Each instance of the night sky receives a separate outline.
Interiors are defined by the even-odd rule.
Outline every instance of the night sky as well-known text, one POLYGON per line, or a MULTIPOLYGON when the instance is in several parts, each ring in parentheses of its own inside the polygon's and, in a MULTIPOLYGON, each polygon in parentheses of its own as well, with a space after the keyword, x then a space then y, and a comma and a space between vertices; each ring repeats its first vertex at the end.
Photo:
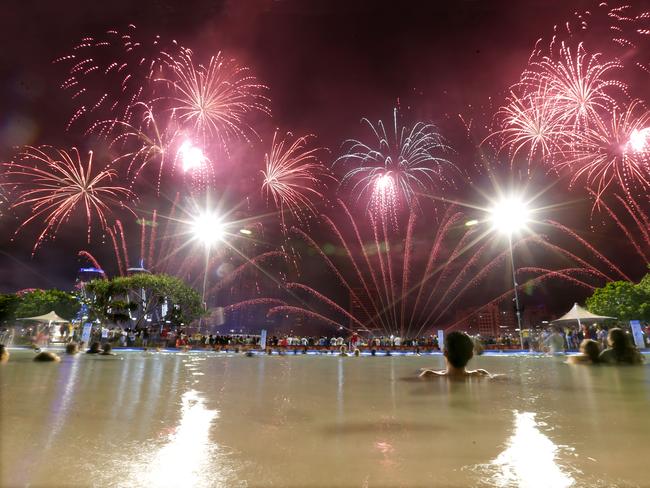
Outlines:
MULTIPOLYGON (((140 33, 179 41, 204 58, 221 50, 245 63, 271 89, 272 125, 297 132, 317 134, 320 145, 330 148, 335 158, 344 139, 359 135, 361 117, 388 119, 396 105, 412 120, 427 120, 439 125, 451 140, 462 135, 457 114, 491 112, 521 72, 537 39, 550 34, 553 25, 569 18, 573 11, 590 7, 595 2, 544 0, 517 2, 510 0, 470 0, 403 2, 298 0, 150 1, 112 0, 108 2, 12 0, 3 4, 0 28, 0 159, 10 160, 15 146, 25 144, 83 145, 82 130, 64 131, 72 110, 69 95, 57 87, 65 77, 65 69, 51 61, 67 53, 81 37, 134 23, 140 33)), ((9 291, 29 287, 70 287, 80 263, 77 257, 81 227, 62 233, 56 241, 45 243, 33 259, 30 255, 37 228, 31 227, 22 232, 15 242, 10 242, 17 220, 6 208, 0 222, 0 291, 9 291)), ((459 165, 473 166, 472 153, 460 151, 459 165)), ((565 189, 553 188, 553 196, 562 200, 575 200, 565 189)), ((587 230, 589 225, 581 215, 570 222, 587 230)), ((589 205, 583 202, 575 207, 588 214, 589 205)))

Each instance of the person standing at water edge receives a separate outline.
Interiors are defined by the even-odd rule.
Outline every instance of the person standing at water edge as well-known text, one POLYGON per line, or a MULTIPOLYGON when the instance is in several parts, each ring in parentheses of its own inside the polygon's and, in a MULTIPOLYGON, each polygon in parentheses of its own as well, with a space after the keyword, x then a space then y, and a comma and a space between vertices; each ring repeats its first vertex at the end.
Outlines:
POLYGON ((466 370, 466 366, 474 353, 474 344, 471 338, 466 334, 462 332, 455 331, 448 334, 444 340, 444 354, 446 362, 446 369, 438 371, 429 369, 425 369, 421 370, 420 377, 442 376, 456 377, 479 376, 484 376, 491 377, 492 375, 487 371, 483 369, 471 370, 466 370))

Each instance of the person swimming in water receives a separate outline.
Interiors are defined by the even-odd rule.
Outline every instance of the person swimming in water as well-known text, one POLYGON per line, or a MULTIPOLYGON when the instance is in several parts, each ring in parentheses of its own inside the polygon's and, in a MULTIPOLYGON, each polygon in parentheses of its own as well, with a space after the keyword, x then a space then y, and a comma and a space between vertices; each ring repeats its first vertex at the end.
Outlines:
POLYGON ((470 370, 465 369, 468 363, 474 354, 474 343, 468 335, 462 332, 455 331, 450 333, 445 337, 444 344, 444 355, 446 363, 446 370, 440 370, 422 369, 419 375, 421 378, 442 376, 453 377, 484 376, 489 377, 494 376, 484 369, 470 370))
POLYGON ((566 360, 570 364, 598 364, 600 361, 599 357, 600 351, 600 347, 597 341, 590 339, 584 339, 579 346, 580 354, 578 355, 571 356, 566 360))
POLYGON ((628 364, 637 365, 643 363, 643 359, 639 351, 634 345, 626 333, 621 328, 611 328, 607 336, 608 348, 601 352, 599 358, 601 362, 609 364, 628 364))

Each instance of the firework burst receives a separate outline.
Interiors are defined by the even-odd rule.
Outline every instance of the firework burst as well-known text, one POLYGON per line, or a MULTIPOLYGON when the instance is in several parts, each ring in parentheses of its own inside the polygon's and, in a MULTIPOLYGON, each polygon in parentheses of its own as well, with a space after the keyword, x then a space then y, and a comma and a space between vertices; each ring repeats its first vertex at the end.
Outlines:
POLYGON ((87 237, 90 242, 92 222, 96 219, 104 230, 107 226, 107 219, 114 207, 130 210, 125 202, 135 197, 128 189, 112 183, 116 176, 115 170, 107 169, 97 172, 93 171, 93 153, 90 151, 87 162, 82 161, 78 150, 74 147, 70 152, 47 146, 35 147, 27 146, 15 162, 5 163, 6 186, 16 195, 13 207, 26 207, 30 209, 30 216, 22 222, 17 231, 34 221, 42 219, 45 225, 35 243, 34 252, 46 237, 55 237, 62 224, 68 221, 75 211, 80 209, 85 213, 87 225, 87 237))
POLYGON ((157 182, 157 190, 159 194, 164 170, 170 166, 172 173, 178 158, 169 153, 173 154, 172 146, 176 143, 179 133, 168 124, 160 125, 152 106, 139 101, 132 109, 140 122, 136 125, 121 120, 111 119, 97 122, 90 127, 89 132, 99 133, 110 138, 109 150, 117 150, 118 154, 112 161, 112 166, 118 167, 125 161, 129 162, 125 172, 130 180, 131 188, 146 167, 156 165, 158 169, 157 182))
POLYGON ((263 177, 262 190, 266 195, 267 199, 272 198, 276 208, 280 211, 283 228, 286 228, 284 218, 284 209, 288 210, 299 221, 306 214, 314 215, 316 211, 316 202, 323 199, 323 192, 324 180, 330 176, 319 157, 320 148, 307 149, 311 135, 296 138, 290 145, 285 138, 279 141, 277 131, 273 136, 271 151, 265 155, 265 169, 261 171, 263 177))
POLYGON ((549 95, 546 85, 542 85, 536 92, 526 93, 520 96, 513 90, 505 105, 501 108, 497 114, 501 121, 502 129, 491 134, 487 139, 497 136, 501 136, 501 148, 508 148, 512 163, 522 151, 526 152, 529 163, 538 156, 542 161, 547 161, 561 152, 561 142, 567 136, 554 97, 549 95))
POLYGON ((165 52, 159 36, 146 39, 139 36, 135 26, 130 24, 125 31, 110 30, 101 35, 85 37, 73 47, 72 52, 53 61, 69 66, 67 77, 60 87, 70 93, 77 105, 74 113, 69 122, 68 128, 79 119, 86 119, 91 125, 98 118, 114 118, 131 123, 133 109, 137 102, 144 101, 151 97, 151 81, 169 63, 168 59, 179 47, 174 43, 170 44, 165 52))
POLYGON ((598 200, 611 184, 616 184, 629 194, 638 186, 645 192, 650 186, 650 151, 644 137, 650 127, 650 114, 639 101, 635 100, 622 109, 615 109, 605 117, 595 117, 594 127, 574 133, 570 151, 567 156, 558 166, 570 169, 572 173, 571 184, 575 185, 578 181, 584 181, 589 187, 594 189, 598 200))
POLYGON ((258 135, 246 119, 253 113, 270 114, 268 99, 264 94, 267 89, 250 72, 249 68, 241 66, 233 59, 228 59, 221 53, 211 57, 207 65, 195 64, 193 52, 185 48, 170 63, 172 76, 159 78, 155 80, 169 86, 172 94, 167 97, 173 117, 182 126, 190 126, 206 142, 215 136, 224 147, 232 139, 242 138, 247 140, 250 134, 258 135))
POLYGON ((395 215, 400 204, 406 206, 417 205, 417 193, 432 191, 438 184, 449 185, 453 182, 449 169, 459 171, 457 167, 443 156, 451 150, 433 125, 419 122, 411 128, 398 126, 397 113, 395 108, 393 115, 393 124, 388 130, 381 120, 375 126, 367 119, 362 120, 370 129, 372 137, 368 142, 357 140, 349 140, 344 144, 348 146, 347 152, 335 162, 342 162, 353 167, 343 176, 341 185, 351 187, 351 193, 357 196, 357 201, 364 197, 369 197, 368 209, 388 220, 395 215))
POLYGON ((522 77, 522 84, 529 84, 539 91, 539 87, 544 87, 545 91, 544 98, 552 98, 554 110, 565 124, 578 128, 590 127, 592 120, 600 113, 617 107, 616 99, 609 93, 614 89, 624 92, 628 88, 621 81, 611 78, 612 71, 623 67, 618 61, 602 62, 600 54, 587 54, 582 43, 578 44, 574 54, 569 46, 562 42, 556 57, 544 56, 541 61, 533 61, 522 77))

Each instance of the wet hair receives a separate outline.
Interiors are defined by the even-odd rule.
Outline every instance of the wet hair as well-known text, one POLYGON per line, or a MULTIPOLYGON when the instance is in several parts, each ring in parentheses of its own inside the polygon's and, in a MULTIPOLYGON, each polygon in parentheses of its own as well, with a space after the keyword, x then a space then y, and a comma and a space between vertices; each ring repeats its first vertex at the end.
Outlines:
POLYGON ((43 352, 39 352, 34 358, 34 361, 41 362, 56 362, 60 361, 60 357, 56 354, 52 352, 48 351, 41 351, 43 352))
POLYGON ((112 350, 112 347, 110 343, 106 343, 103 347, 103 353, 106 354, 110 354, 112 350))
POLYGON ((474 344, 470 337, 465 333, 457 331, 453 331, 446 336, 444 340, 445 352, 445 356, 451 365, 457 368, 464 368, 473 356, 474 344))
POLYGON ((5 345, 1 344, 0 345, 0 361, 7 361, 9 358, 9 352, 5 345))
POLYGON ((580 345, 580 351, 591 360, 592 363, 598 363, 599 361, 600 347, 598 342, 594 340, 590 339, 584 339, 580 345))
POLYGON ((639 362, 638 352, 634 346, 632 345, 630 340, 626 333, 621 328, 613 328, 609 330, 608 337, 608 343, 612 350, 613 350, 616 361, 620 363, 631 363, 631 364, 639 362))
POLYGON ((65 350, 67 354, 76 354, 79 350, 77 343, 73 342, 71 342, 67 344, 65 350))
POLYGON ((87 353, 100 353, 101 351, 99 342, 93 342, 90 347, 87 353))

